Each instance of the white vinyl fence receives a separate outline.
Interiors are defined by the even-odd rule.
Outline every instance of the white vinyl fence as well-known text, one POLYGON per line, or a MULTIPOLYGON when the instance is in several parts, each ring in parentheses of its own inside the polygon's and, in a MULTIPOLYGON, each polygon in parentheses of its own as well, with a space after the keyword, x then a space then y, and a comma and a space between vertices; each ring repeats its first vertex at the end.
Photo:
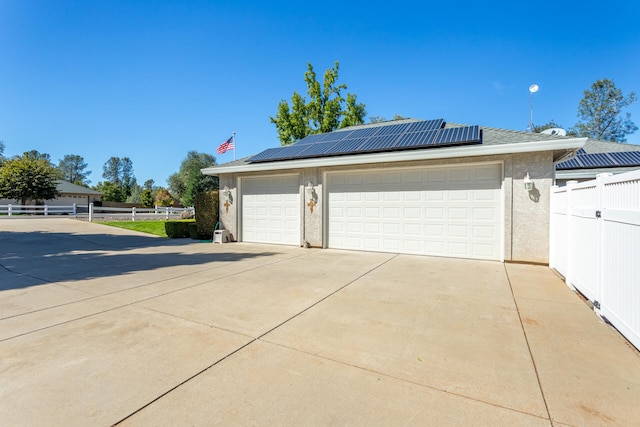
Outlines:
POLYGON ((59 215, 63 214, 70 215, 76 215, 77 211, 77 205, 75 204, 69 206, 47 205, 21 205, 10 204, 6 205, 0 205, 0 215, 6 215, 10 217, 15 215, 26 214, 34 214, 47 216, 50 215, 59 215))
POLYGON ((635 347, 640 349, 640 170, 613 176, 604 173, 595 180, 580 183, 569 182, 566 187, 553 187, 551 191, 550 246, 550 267, 555 269, 564 276, 568 285, 575 288, 593 302, 596 313, 605 318, 623 334, 635 347))
POLYGON ((95 206, 92 202, 89 206, 88 220, 91 221, 98 219, 106 220, 110 219, 133 220, 131 221, 154 219, 179 219, 184 211, 194 213, 194 207, 182 208, 167 207, 143 208, 138 208, 134 207, 130 208, 102 207, 95 206))

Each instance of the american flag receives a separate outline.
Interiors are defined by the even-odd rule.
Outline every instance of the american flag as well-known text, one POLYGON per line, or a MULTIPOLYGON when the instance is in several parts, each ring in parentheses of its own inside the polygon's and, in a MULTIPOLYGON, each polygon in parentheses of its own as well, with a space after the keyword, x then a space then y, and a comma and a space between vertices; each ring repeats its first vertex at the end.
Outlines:
POLYGON ((223 154, 230 150, 234 150, 233 136, 232 136, 218 147, 217 149, 217 153, 219 154, 223 154))

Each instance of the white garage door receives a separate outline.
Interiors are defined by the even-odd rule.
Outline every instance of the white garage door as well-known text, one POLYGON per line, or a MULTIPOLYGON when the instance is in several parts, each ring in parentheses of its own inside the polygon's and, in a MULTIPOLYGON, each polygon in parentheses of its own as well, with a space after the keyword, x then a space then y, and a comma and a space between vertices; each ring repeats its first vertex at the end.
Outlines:
POLYGON ((242 240, 248 242, 300 245, 300 187, 299 176, 289 176, 246 178, 241 180, 242 202, 242 240))
POLYGON ((333 248, 497 260, 501 259, 501 238, 502 234, 501 195, 502 170, 499 164, 417 169, 376 170, 347 173, 328 174, 328 201, 329 205, 328 234, 328 246, 333 248))

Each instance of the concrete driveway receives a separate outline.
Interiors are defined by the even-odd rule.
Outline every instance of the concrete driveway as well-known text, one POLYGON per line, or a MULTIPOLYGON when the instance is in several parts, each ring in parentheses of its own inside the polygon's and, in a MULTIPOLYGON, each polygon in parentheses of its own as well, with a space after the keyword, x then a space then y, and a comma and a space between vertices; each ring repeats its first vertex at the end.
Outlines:
POLYGON ((550 270, 542 266, 236 243, 219 245, 182 239, 169 240, 70 219, 4 219, 0 221, 0 424, 15 426, 54 425, 443 425, 637 425, 640 418, 640 356, 616 331, 604 323, 550 270))

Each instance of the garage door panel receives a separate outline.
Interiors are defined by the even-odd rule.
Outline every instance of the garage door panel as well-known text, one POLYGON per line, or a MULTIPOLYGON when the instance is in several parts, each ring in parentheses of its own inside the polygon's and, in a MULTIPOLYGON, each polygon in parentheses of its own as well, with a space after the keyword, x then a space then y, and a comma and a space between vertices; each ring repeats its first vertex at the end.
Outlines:
POLYGON ((501 190, 502 171, 499 164, 445 167, 441 168, 386 171, 374 171, 328 174, 328 246, 333 248, 370 250, 485 259, 500 259, 500 249, 502 229, 501 205, 502 201, 501 190), (347 217, 349 223, 359 223, 361 227, 345 227, 347 217))
POLYGON ((241 181, 242 187, 242 240, 249 242, 300 245, 300 210, 301 206, 299 176, 273 177, 246 178, 241 181))

